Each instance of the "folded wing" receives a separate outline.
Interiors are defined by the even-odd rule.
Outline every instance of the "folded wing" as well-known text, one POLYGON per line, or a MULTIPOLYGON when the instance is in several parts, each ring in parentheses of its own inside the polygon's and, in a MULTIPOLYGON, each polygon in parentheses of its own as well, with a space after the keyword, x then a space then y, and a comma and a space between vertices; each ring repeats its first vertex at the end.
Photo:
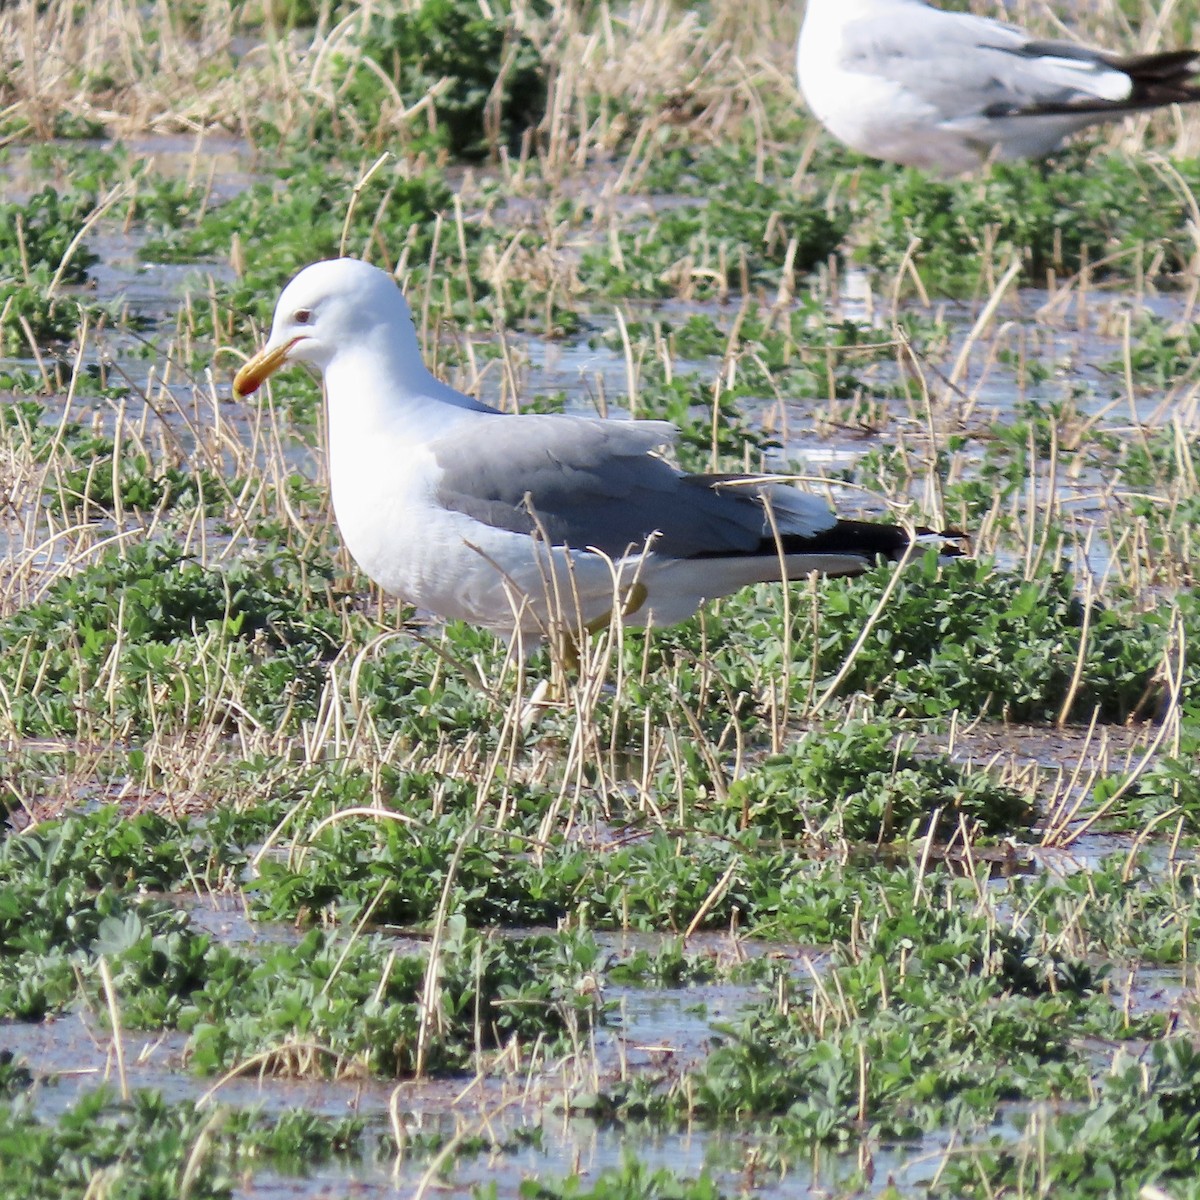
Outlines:
MULTIPOLYGON (((436 502, 489 526, 525 534, 542 533, 551 543, 579 550, 597 549, 615 558, 640 547, 653 535, 656 554, 677 559, 775 554, 774 524, 788 550, 794 544, 830 538, 841 523, 826 503, 818 497, 762 476, 686 475, 655 452, 674 441, 675 429, 665 422, 625 422, 574 417, 497 415, 430 446, 440 469, 436 502)), ((874 530, 892 530, 906 543, 908 538, 893 526, 867 526, 874 530)))
POLYGON ((1193 82, 1200 59, 1193 50, 1121 57, 1074 43, 1032 39, 1020 29, 985 18, 908 3, 895 5, 894 20, 883 21, 875 14, 847 22, 842 35, 842 67, 893 81, 912 95, 917 95, 946 122, 984 117, 1113 113, 1199 99, 1200 91, 1193 82))

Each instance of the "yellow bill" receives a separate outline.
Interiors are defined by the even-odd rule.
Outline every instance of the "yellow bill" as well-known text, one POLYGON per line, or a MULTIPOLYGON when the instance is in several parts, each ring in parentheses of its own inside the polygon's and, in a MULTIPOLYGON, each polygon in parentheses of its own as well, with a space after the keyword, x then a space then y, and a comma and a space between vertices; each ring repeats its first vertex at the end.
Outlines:
POLYGON ((256 391, 266 379, 287 363, 289 353, 299 339, 297 338, 275 347, 266 346, 244 364, 236 374, 233 385, 234 395, 238 397, 248 396, 256 391))

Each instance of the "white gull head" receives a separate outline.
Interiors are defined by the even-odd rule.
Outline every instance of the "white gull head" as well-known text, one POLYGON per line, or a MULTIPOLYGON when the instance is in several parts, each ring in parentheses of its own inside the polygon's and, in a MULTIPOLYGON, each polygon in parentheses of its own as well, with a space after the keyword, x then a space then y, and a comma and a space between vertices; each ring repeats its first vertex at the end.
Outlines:
POLYGON ((407 374, 425 376, 410 308, 394 278, 385 271, 353 258, 320 261, 301 270, 284 289, 277 303, 270 336, 264 348, 238 372, 234 389, 240 396, 252 393, 275 371, 292 362, 306 362, 326 375, 341 356, 367 354, 407 374))

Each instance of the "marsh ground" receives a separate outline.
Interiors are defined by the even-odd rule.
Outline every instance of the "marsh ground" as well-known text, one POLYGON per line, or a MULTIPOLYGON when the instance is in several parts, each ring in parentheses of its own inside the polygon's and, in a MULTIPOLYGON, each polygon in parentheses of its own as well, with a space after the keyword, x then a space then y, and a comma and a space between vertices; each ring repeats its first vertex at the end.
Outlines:
MULTIPOLYGON (((944 183, 843 155, 813 128, 796 96, 789 59, 800 13, 764 4, 472 4, 50 3, 0 9, 0 776, 7 816, 0 861, 0 1194, 30 1196, 514 1195, 543 1196, 1200 1195, 1200 1068, 1195 1019, 1200 719, 1196 599, 1200 113, 1175 111, 1098 132, 1056 160, 944 183), (343 250, 398 269, 430 361, 451 382, 509 408, 628 413, 676 421, 685 466, 795 471, 848 511, 970 531, 973 558, 737 595, 670 631, 611 630, 596 639, 560 703, 523 722, 524 697, 553 664, 536 656, 522 672, 486 634, 433 624, 373 590, 340 547, 324 488, 320 391, 301 370, 277 378, 259 404, 232 403, 232 372, 262 339, 278 289, 305 262, 343 250)), ((1062 17, 1095 41, 1127 48, 1196 40, 1197 11, 1187 1, 1161 10, 1107 3, 1062 17)), ((1050 12, 1012 14, 1054 34, 1050 12)))

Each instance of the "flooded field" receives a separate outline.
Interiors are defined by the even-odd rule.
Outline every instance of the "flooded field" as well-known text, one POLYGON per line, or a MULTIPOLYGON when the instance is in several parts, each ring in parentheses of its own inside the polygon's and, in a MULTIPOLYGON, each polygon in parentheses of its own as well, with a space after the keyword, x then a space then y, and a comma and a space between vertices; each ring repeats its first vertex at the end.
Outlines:
MULTIPOLYGON (((836 147, 806 113, 791 72, 800 11, 763 5, 416 2, 69 6, 56 0, 0 7, 0 14, 0 608, 0 1196, 45 1197, 792 1197, 1200 1197, 1200 1056, 1196 1033, 1200 715, 1198 545, 1200 111, 1178 108, 1097 130, 1046 163, 999 164, 951 181, 873 162, 836 147), (425 360, 440 378, 502 409, 672 421, 687 471, 774 471, 827 498, 841 515, 962 533, 969 554, 740 591, 672 628, 603 628, 570 655, 554 644, 522 660, 489 633, 412 608, 371 584, 347 552, 330 506, 323 392, 303 368, 278 373, 259 396, 234 398, 233 374, 264 343, 279 289, 308 262, 345 253, 393 270, 410 303, 425 360)), ((1012 13, 1038 30, 1137 51, 1151 26, 1167 45, 1195 41, 1197 9, 1103 5, 1012 13)))

